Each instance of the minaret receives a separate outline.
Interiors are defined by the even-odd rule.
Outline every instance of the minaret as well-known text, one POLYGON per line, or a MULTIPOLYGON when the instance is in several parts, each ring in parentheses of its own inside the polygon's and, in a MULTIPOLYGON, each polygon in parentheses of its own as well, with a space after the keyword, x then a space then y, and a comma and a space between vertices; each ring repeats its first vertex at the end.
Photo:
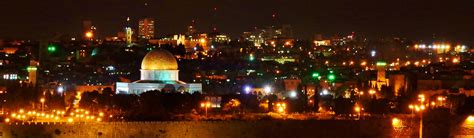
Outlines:
POLYGON ((131 27, 130 26, 130 17, 127 17, 127 21, 125 29, 125 39, 128 47, 130 47, 132 43, 132 39, 133 31, 131 27))

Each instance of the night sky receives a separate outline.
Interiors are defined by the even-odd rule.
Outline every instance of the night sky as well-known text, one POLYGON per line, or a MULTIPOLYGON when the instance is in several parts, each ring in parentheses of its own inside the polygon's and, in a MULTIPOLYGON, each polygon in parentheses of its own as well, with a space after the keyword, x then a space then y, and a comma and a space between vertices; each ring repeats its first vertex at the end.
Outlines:
POLYGON ((0 0, 0 13, 2 18, 0 24, 0 37, 21 38, 43 38, 57 33, 75 36, 80 35, 82 20, 88 19, 93 21, 101 37, 114 35, 124 27, 126 17, 130 16, 135 24, 140 17, 151 17, 156 19, 158 37, 168 34, 184 33, 191 20, 196 19, 198 31, 209 31, 214 24, 222 32, 227 32, 233 37, 237 37, 244 31, 248 31, 255 27, 260 27, 275 24, 292 24, 295 36, 302 38, 309 38, 318 33, 328 36, 336 34, 345 34, 354 31, 369 37, 400 36, 416 39, 429 39, 436 33, 437 38, 448 40, 455 40, 467 43, 472 43, 474 36, 474 0, 468 0, 147 0, 15 0, 0 0), (273 12, 277 15, 276 20, 271 19, 273 12), (212 11, 217 6, 217 12, 212 11))

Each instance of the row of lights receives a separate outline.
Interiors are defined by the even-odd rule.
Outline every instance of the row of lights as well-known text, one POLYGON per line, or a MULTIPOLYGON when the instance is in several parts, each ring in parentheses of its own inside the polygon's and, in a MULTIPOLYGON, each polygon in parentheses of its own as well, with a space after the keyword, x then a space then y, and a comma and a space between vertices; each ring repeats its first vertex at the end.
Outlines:
POLYGON ((100 122, 102 121, 102 117, 104 117, 104 113, 100 112, 98 117, 97 117, 93 115, 89 115, 90 113, 89 111, 81 109, 76 109, 75 112, 72 112, 68 115, 71 117, 69 117, 65 120, 60 117, 65 117, 65 111, 57 110, 53 110, 51 114, 48 114, 44 112, 38 112, 33 110, 31 111, 26 112, 22 109, 21 109, 16 113, 12 113, 10 117, 12 118, 6 118, 4 121, 7 123, 15 119, 23 121, 26 119, 31 118, 43 120, 44 119, 48 120, 51 119, 55 121, 61 121, 61 120, 69 122, 73 122, 75 117, 76 118, 80 120, 85 118, 88 121, 95 121, 100 122))

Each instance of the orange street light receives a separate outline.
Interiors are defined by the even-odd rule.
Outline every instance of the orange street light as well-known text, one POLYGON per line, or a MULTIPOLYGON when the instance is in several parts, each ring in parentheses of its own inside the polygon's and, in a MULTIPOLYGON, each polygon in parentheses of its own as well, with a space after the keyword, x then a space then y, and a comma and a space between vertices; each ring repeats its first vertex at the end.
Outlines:
POLYGON ((201 103, 201 108, 204 108, 205 110, 205 115, 208 116, 208 108, 212 107, 211 106, 211 102, 208 101, 206 102, 201 103))
POLYGON ((401 120, 397 118, 393 118, 392 121, 392 126, 395 127, 401 127, 402 125, 400 124, 402 124, 401 120))
POLYGON ((93 37, 93 33, 90 31, 85 33, 86 38, 87 38, 91 39, 93 37))
POLYGON ((277 111, 280 113, 285 113, 286 109, 286 103, 282 102, 279 102, 275 105, 277 105, 277 111))
POLYGON ((361 108, 357 106, 354 108, 355 111, 359 113, 361 110, 361 108))
POLYGON ((370 89, 369 92, 369 94, 373 95, 377 92, 373 89, 370 89))
POLYGON ((44 112, 44 108, 45 98, 41 98, 40 100, 41 104, 41 108, 42 112, 44 112))
POLYGON ((443 99, 443 97, 439 96, 437 98, 438 101, 442 101, 443 99))
POLYGON ((422 104, 425 100, 425 95, 423 94, 419 94, 418 97, 418 99, 422 104))
POLYGON ((466 120, 471 123, 474 122, 474 116, 471 115, 469 116, 468 117, 466 120))
POLYGON ((361 113, 364 109, 361 107, 357 105, 354 107, 355 112, 358 114, 358 118, 360 119, 361 115, 361 113))

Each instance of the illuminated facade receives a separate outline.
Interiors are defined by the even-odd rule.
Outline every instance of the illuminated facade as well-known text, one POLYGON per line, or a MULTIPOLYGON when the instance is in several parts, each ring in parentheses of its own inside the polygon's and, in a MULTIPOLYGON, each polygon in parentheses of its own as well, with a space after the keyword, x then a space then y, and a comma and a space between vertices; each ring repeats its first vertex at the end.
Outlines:
POLYGON ((315 40, 314 43, 316 46, 327 46, 331 45, 331 41, 329 40, 315 40))
POLYGON ((128 16, 127 21, 127 26, 125 28, 125 39, 127 46, 131 46, 132 42, 133 31, 129 24, 130 23, 130 19, 128 16))
POLYGON ((30 66, 27 67, 28 75, 28 79, 29 83, 33 86, 36 86, 37 78, 37 70, 38 62, 34 61, 30 61, 30 66))
POLYGON ((126 27, 125 30, 125 39, 128 46, 130 46, 132 44, 132 40, 133 30, 132 31, 131 27, 126 27))
POLYGON ((389 86, 389 79, 387 79, 385 73, 386 75, 386 66, 387 66, 386 62, 378 62, 376 63, 377 71, 377 79, 373 81, 371 81, 372 87, 377 89, 380 90, 381 90, 381 87, 385 85, 385 86, 389 86))
POLYGON ((116 82, 116 93, 135 94, 140 94, 147 91, 156 90, 160 90, 164 92, 187 92, 191 93, 198 92, 202 92, 202 83, 186 83, 179 80, 179 73, 177 61, 173 55, 167 51, 163 50, 153 50, 147 54, 144 58, 142 62, 141 69, 141 79, 132 83, 116 82))
POLYGON ((138 34, 140 38, 146 39, 150 39, 154 37, 155 27, 154 23, 155 24, 153 19, 149 18, 145 18, 139 21, 139 29, 138 34))
POLYGON ((195 47, 198 45, 200 46, 206 51, 210 49, 210 41, 205 34, 200 34, 198 37, 198 38, 187 37, 186 35, 174 35, 173 37, 169 38, 157 39, 153 39, 149 40, 150 45, 151 44, 158 45, 167 45, 165 44, 179 45, 181 44, 185 46, 187 52, 194 51, 195 47))

